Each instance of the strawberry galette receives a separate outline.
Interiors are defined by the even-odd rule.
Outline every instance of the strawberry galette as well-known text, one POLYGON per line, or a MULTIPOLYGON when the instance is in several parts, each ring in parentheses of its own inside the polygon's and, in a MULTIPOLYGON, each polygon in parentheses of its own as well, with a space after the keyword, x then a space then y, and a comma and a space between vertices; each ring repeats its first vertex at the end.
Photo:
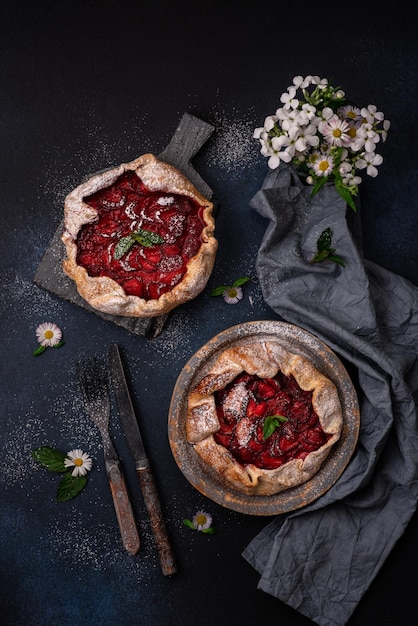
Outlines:
POLYGON ((289 352, 273 340, 262 340, 247 338, 224 350, 199 377, 187 395, 186 438, 202 462, 214 470, 220 480, 242 493, 252 495, 272 495, 304 483, 315 475, 340 437, 343 422, 342 411, 337 388, 332 381, 318 371, 306 358, 289 352))
POLYGON ((196 297, 205 287, 213 267, 217 246, 214 234, 213 204, 203 197, 180 171, 150 154, 145 154, 131 162, 96 175, 72 191, 65 199, 63 240, 68 255, 62 266, 67 275, 75 281, 79 294, 94 308, 106 313, 136 317, 152 317, 165 314, 177 306, 196 297))

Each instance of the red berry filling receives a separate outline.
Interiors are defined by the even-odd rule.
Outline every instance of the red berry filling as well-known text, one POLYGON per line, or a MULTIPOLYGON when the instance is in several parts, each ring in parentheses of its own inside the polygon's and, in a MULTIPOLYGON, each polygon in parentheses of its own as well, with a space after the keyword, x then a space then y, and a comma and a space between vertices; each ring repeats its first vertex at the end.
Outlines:
POLYGON ((329 437, 323 430, 312 404, 312 391, 303 391, 293 376, 286 376, 280 372, 274 377, 265 379, 245 373, 241 374, 223 389, 214 393, 217 413, 221 428, 214 434, 215 441, 228 449, 237 461, 243 465, 251 464, 263 469, 274 469, 293 459, 304 459, 309 453, 318 449, 328 441, 329 437), (266 417, 277 415, 285 417, 287 421, 281 422, 270 436, 264 438, 263 430, 266 417))
POLYGON ((98 217, 93 223, 84 225, 80 230, 77 240, 77 263, 85 268, 91 277, 108 276, 122 286, 126 294, 138 296, 146 300, 157 299, 164 293, 169 291, 181 281, 186 272, 188 261, 197 254, 202 243, 201 234, 204 227, 203 212, 204 208, 191 198, 177 194, 150 191, 142 182, 134 172, 125 172, 110 186, 82 200, 98 212, 98 217), (163 243, 155 243, 148 247, 136 241, 120 259, 114 257, 116 246, 121 239, 141 230, 154 233, 163 239, 163 243))

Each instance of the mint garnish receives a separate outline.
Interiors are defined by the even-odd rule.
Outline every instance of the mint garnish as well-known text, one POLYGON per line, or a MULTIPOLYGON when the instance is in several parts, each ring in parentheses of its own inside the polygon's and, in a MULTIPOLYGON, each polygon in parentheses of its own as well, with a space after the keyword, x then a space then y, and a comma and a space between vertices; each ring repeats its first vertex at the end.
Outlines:
POLYGON ((145 247, 151 247, 154 245, 164 243, 164 239, 155 232, 144 229, 139 229, 120 239, 114 249, 114 258, 119 259, 127 253, 134 244, 136 242, 145 247))
POLYGON ((271 415, 266 417, 263 426, 263 438, 266 439, 270 437, 281 424, 286 422, 289 420, 285 416, 279 415, 271 415))
POLYGON ((332 247, 332 233, 331 228, 328 228, 323 231, 318 239, 317 244, 317 252, 313 258, 312 257, 311 263, 315 263, 323 261, 328 260, 345 267, 344 261, 340 256, 335 254, 335 248, 332 247))

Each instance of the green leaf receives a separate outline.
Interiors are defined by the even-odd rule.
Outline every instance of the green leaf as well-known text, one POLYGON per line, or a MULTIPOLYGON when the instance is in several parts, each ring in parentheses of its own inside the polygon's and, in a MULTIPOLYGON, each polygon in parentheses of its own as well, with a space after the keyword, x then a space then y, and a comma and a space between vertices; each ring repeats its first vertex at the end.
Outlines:
POLYGON ((187 519, 183 519, 182 521, 184 525, 193 530, 196 530, 196 528, 193 523, 193 522, 187 519))
POLYGON ((326 177, 322 176, 317 179, 314 185, 311 193, 311 197, 314 197, 319 191, 328 181, 328 176, 326 177))
POLYGON ((115 247, 113 255, 115 259, 119 259, 127 253, 133 245, 135 241, 131 235, 128 235, 120 239, 115 247))
POLYGON ((70 473, 66 473, 63 477, 59 485, 57 495, 57 502, 64 502, 69 500, 75 497, 79 493, 83 490, 87 483, 87 476, 81 476, 73 477, 70 473))
POLYGON ((356 212, 357 208, 355 204, 352 196, 349 190, 343 185, 342 181, 341 181, 337 179, 335 181, 335 186, 337 190, 340 195, 349 206, 356 212))
POLYGON ((36 449, 31 452, 31 456, 44 467, 49 470, 55 472, 59 473, 66 472, 67 468, 65 467, 64 462, 66 455, 63 453, 48 446, 43 446, 36 449))
POLYGON ((332 237, 332 232, 330 228, 328 228, 323 231, 318 239, 317 244, 317 248, 319 253, 324 252, 322 251, 327 251, 330 249, 332 237))
POLYGON ((242 277, 240 278, 239 278, 234 282, 232 286, 235 287, 240 287, 250 281, 252 279, 249 277, 242 277))
POLYGON ((143 229, 139 229, 138 231, 134 231, 131 235, 135 241, 139 243, 145 247, 151 247, 154 245, 164 243, 164 239, 159 235, 155 232, 143 229))
POLYGON ((211 295, 214 296, 218 296, 223 295, 224 292, 232 287, 240 287, 250 281, 252 279, 249 277, 240 277, 234 281, 232 285, 225 285, 219 286, 212 290, 211 295))
POLYGON ((200 532, 203 532, 205 534, 215 534, 216 532, 216 530, 212 527, 208 527, 210 528, 204 529, 200 532))
POLYGON ((340 256, 336 255, 332 255, 328 257, 328 260, 335 262, 335 263, 340 265, 345 268, 345 264, 343 260, 340 256))
POLYGON ((64 344, 65 346, 65 342, 64 341, 60 341, 60 342, 56 344, 53 346, 51 347, 55 348, 59 348, 63 346, 64 344))
POLYGON ((126 237, 121 237, 115 247, 113 254, 113 259, 120 259, 131 249, 135 242, 131 235, 127 235, 126 237))
POLYGON ((288 421, 287 417, 280 415, 272 415, 266 417, 263 426, 263 438, 266 439, 270 437, 281 424, 288 421))
POLYGON ((317 241, 317 252, 311 260, 311 263, 316 263, 327 260, 332 261, 344 267, 345 265, 343 259, 338 255, 334 255, 335 248, 331 247, 332 236, 332 232, 330 228, 326 228, 321 234, 317 241))
POLYGON ((33 356, 37 356, 43 353, 47 348, 47 346, 40 345, 33 353, 33 356))
POLYGON ((212 297, 213 296, 217 296, 222 295, 228 288, 229 290, 229 286, 220 286, 216 288, 211 292, 212 297))
POLYGON ((164 243, 164 239, 156 233, 145 229, 139 229, 120 239, 115 247, 113 255, 115 259, 120 259, 128 252, 135 242, 136 242, 145 247, 151 247, 154 245, 164 243))

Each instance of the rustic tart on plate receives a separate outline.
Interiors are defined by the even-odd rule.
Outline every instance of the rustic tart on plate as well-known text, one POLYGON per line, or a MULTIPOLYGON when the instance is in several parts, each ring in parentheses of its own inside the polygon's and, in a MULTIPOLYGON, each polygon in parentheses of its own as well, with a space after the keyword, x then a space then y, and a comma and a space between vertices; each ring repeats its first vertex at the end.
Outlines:
POLYGON ((226 507, 252 514, 275 514, 295 509, 315 499, 330 488, 344 470, 355 448, 359 426, 359 412, 356 394, 345 368, 333 352, 316 337, 294 325, 273 321, 261 321, 240 324, 220 333, 199 350, 184 367, 174 388, 169 415, 169 439, 174 457, 183 473, 198 490, 226 507))
POLYGON ((80 296, 97 310, 114 315, 148 318, 163 315, 185 302, 195 298, 205 287, 213 268, 218 244, 214 234, 213 204, 203 196, 178 169, 150 154, 145 154, 132 161, 95 175, 69 193, 64 202, 64 230, 62 237, 67 256, 63 263, 64 272, 75 282, 80 296))

